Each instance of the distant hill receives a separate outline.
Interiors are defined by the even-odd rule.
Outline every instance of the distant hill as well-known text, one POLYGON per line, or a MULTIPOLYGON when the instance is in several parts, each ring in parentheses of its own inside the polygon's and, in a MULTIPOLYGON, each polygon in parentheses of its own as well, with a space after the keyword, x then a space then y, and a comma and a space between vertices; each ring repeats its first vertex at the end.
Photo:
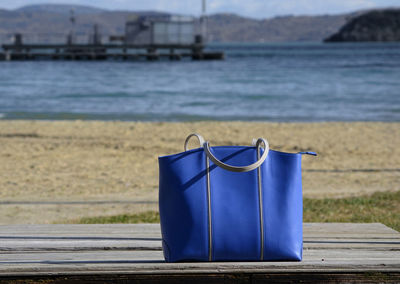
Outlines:
MULTIPOLYGON (((99 24, 101 33, 105 36, 114 35, 120 35, 124 33, 126 19, 134 13, 143 14, 153 14, 158 12, 111 11, 92 7, 76 5, 42 5, 27 6, 14 10, 0 10, 0 41, 9 40, 12 33, 23 33, 24 39, 40 34, 40 40, 44 39, 49 42, 56 38, 63 38, 70 30, 69 14, 71 9, 74 9, 76 16, 76 34, 83 39, 92 32, 93 24, 99 24)), ((261 20, 248 18, 233 14, 216 14, 208 16, 208 36, 210 42, 285 42, 308 41, 320 41, 335 33, 351 18, 358 16, 361 12, 351 14, 311 16, 287 16, 261 20)))
POLYGON ((151 11, 142 11, 138 12, 130 11, 110 11, 86 6, 74 5, 30 5, 14 10, 0 10, 0 43, 2 38, 7 34, 21 33, 32 37, 31 35, 38 35, 42 38, 52 37, 56 38, 61 35, 66 35, 71 30, 70 19, 70 10, 73 9, 76 15, 76 25, 75 29, 78 36, 85 36, 91 34, 93 29, 93 24, 99 24, 101 33, 106 36, 111 35, 120 35, 124 33, 126 20, 133 14, 149 15, 158 14, 167 14, 151 11))
POLYGON ((291 16, 277 17, 270 19, 259 20, 247 18, 232 14, 217 14, 209 16, 208 21, 209 40, 219 42, 287 42, 310 41, 321 41, 328 36, 336 32, 346 21, 352 14, 341 15, 309 16, 291 16))
POLYGON ((71 10, 74 10, 75 15, 76 14, 93 14, 105 12, 106 10, 94 7, 81 5, 77 5, 57 4, 39 4, 35 5, 30 5, 19 8, 14 11, 25 12, 31 12, 31 13, 35 12, 35 13, 39 12, 52 13, 67 14, 69 15, 71 10))
POLYGON ((400 41, 400 9, 391 9, 389 10, 371 11, 369 12, 354 18, 345 25, 336 33, 326 39, 325 42, 359 42, 378 41, 383 42, 400 41))

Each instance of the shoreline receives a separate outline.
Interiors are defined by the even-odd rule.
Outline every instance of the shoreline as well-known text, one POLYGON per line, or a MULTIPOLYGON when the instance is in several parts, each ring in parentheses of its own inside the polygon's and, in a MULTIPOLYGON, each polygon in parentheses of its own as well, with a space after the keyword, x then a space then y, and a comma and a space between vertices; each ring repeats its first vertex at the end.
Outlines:
POLYGON ((317 120, 313 121, 301 120, 289 120, 285 121, 281 120, 268 120, 268 121, 260 119, 261 120, 234 120, 226 119, 228 120, 218 119, 211 119, 179 120, 136 120, 112 119, 88 118, 82 119, 78 117, 74 118, 61 118, 57 119, 47 118, 7 118, 5 113, 0 113, 0 122, 70 122, 107 123, 144 123, 142 124, 151 123, 169 123, 176 124, 199 123, 230 123, 273 124, 334 124, 338 123, 343 124, 350 124, 354 123, 365 124, 378 124, 382 123, 387 124, 400 124, 400 121, 396 121, 374 120, 369 121, 357 120, 352 121, 346 120, 317 120))
MULTIPOLYGON (((252 138, 263 136, 268 139, 271 149, 287 152, 312 151, 317 152, 319 157, 303 157, 303 191, 306 198, 343 197, 368 195, 378 191, 398 191, 400 183, 400 122, 312 122, 306 123, 284 122, 238 122, 214 121, 192 122, 136 122, 114 121, 84 121, 0 120, 0 197, 3 202, 98 201, 157 201, 158 189, 158 157, 183 151, 183 143, 189 133, 198 132, 211 142, 211 146, 224 145, 250 145, 252 138)), ((92 216, 139 212, 157 208, 156 204, 109 204, 85 205, 51 204, 37 205, 12 204, 0 206, 0 224, 23 223, 51 223, 61 220, 92 216)), ((198 147, 193 140, 191 148, 198 147)))

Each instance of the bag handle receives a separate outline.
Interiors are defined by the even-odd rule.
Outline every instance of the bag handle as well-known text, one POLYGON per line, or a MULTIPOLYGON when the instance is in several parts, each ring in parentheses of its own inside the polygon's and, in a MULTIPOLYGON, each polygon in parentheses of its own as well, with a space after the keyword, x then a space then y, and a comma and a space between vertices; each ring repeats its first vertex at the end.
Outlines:
MULTIPOLYGON (((184 147, 185 151, 189 150, 187 146, 189 141, 193 136, 197 137, 207 156, 213 163, 222 168, 234 172, 247 172, 255 169, 261 166, 267 157, 269 150, 269 145, 266 139, 260 138, 256 141, 255 145, 258 149, 264 143, 264 152, 262 156, 255 163, 245 166, 234 166, 224 163, 214 156, 211 152, 209 142, 204 140, 204 138, 200 135, 195 133, 188 136, 185 141, 184 147)), ((254 140, 253 143, 254 145, 254 140)))
POLYGON ((189 141, 192 137, 196 137, 199 141, 201 147, 203 147, 203 146, 205 142, 204 138, 200 135, 196 133, 192 133, 194 134, 190 134, 186 139, 184 145, 184 150, 187 151, 188 151, 188 143, 189 141))

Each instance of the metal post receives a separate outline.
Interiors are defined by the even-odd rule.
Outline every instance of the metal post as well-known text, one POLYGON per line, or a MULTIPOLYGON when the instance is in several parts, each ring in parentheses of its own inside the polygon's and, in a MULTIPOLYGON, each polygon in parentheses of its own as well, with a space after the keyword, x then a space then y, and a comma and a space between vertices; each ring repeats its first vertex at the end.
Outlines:
POLYGON ((94 29, 93 34, 93 44, 96 45, 101 45, 101 36, 99 31, 99 27, 98 24, 95 24, 93 28, 94 29))
POLYGON ((154 43, 154 25, 153 21, 151 21, 150 26, 150 44, 153 45, 154 43))
POLYGON ((6 61, 10 61, 11 59, 11 52, 7 50, 6 49, 5 55, 5 59, 6 61))
POLYGON ((75 44, 75 20, 74 9, 71 9, 70 11, 70 15, 71 29, 67 39, 67 43, 71 45, 75 44))
POLYGON ((207 25, 206 8, 206 0, 202 0, 202 14, 200 19, 201 23, 201 31, 202 41, 204 44, 207 40, 207 25))

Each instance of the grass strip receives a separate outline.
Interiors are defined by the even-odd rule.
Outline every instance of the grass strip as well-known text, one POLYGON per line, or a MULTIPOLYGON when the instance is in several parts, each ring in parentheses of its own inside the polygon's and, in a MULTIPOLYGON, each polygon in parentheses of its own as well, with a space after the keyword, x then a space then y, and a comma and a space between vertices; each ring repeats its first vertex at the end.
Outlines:
MULTIPOLYGON (((339 222, 362 223, 373 223, 377 222, 382 223, 400 232, 400 191, 396 192, 379 192, 369 196, 356 197, 337 199, 332 198, 322 199, 314 199, 304 198, 304 211, 303 222, 339 222)), ((149 211, 137 214, 127 214, 112 216, 106 216, 83 218, 79 220, 70 223, 89 224, 127 223, 160 223, 159 214, 155 211, 149 211)))
POLYGON ((131 224, 148 223, 159 223, 160 221, 159 213, 155 211, 149 211, 136 214, 126 214, 110 216, 88 217, 82 218, 76 222, 71 222, 69 223, 86 224, 111 224, 116 223, 123 224, 127 223, 131 224))
POLYGON ((356 197, 337 199, 304 199, 304 222, 337 222, 360 223, 382 223, 400 232, 400 191, 396 192, 383 192, 375 193, 370 196, 356 197))

